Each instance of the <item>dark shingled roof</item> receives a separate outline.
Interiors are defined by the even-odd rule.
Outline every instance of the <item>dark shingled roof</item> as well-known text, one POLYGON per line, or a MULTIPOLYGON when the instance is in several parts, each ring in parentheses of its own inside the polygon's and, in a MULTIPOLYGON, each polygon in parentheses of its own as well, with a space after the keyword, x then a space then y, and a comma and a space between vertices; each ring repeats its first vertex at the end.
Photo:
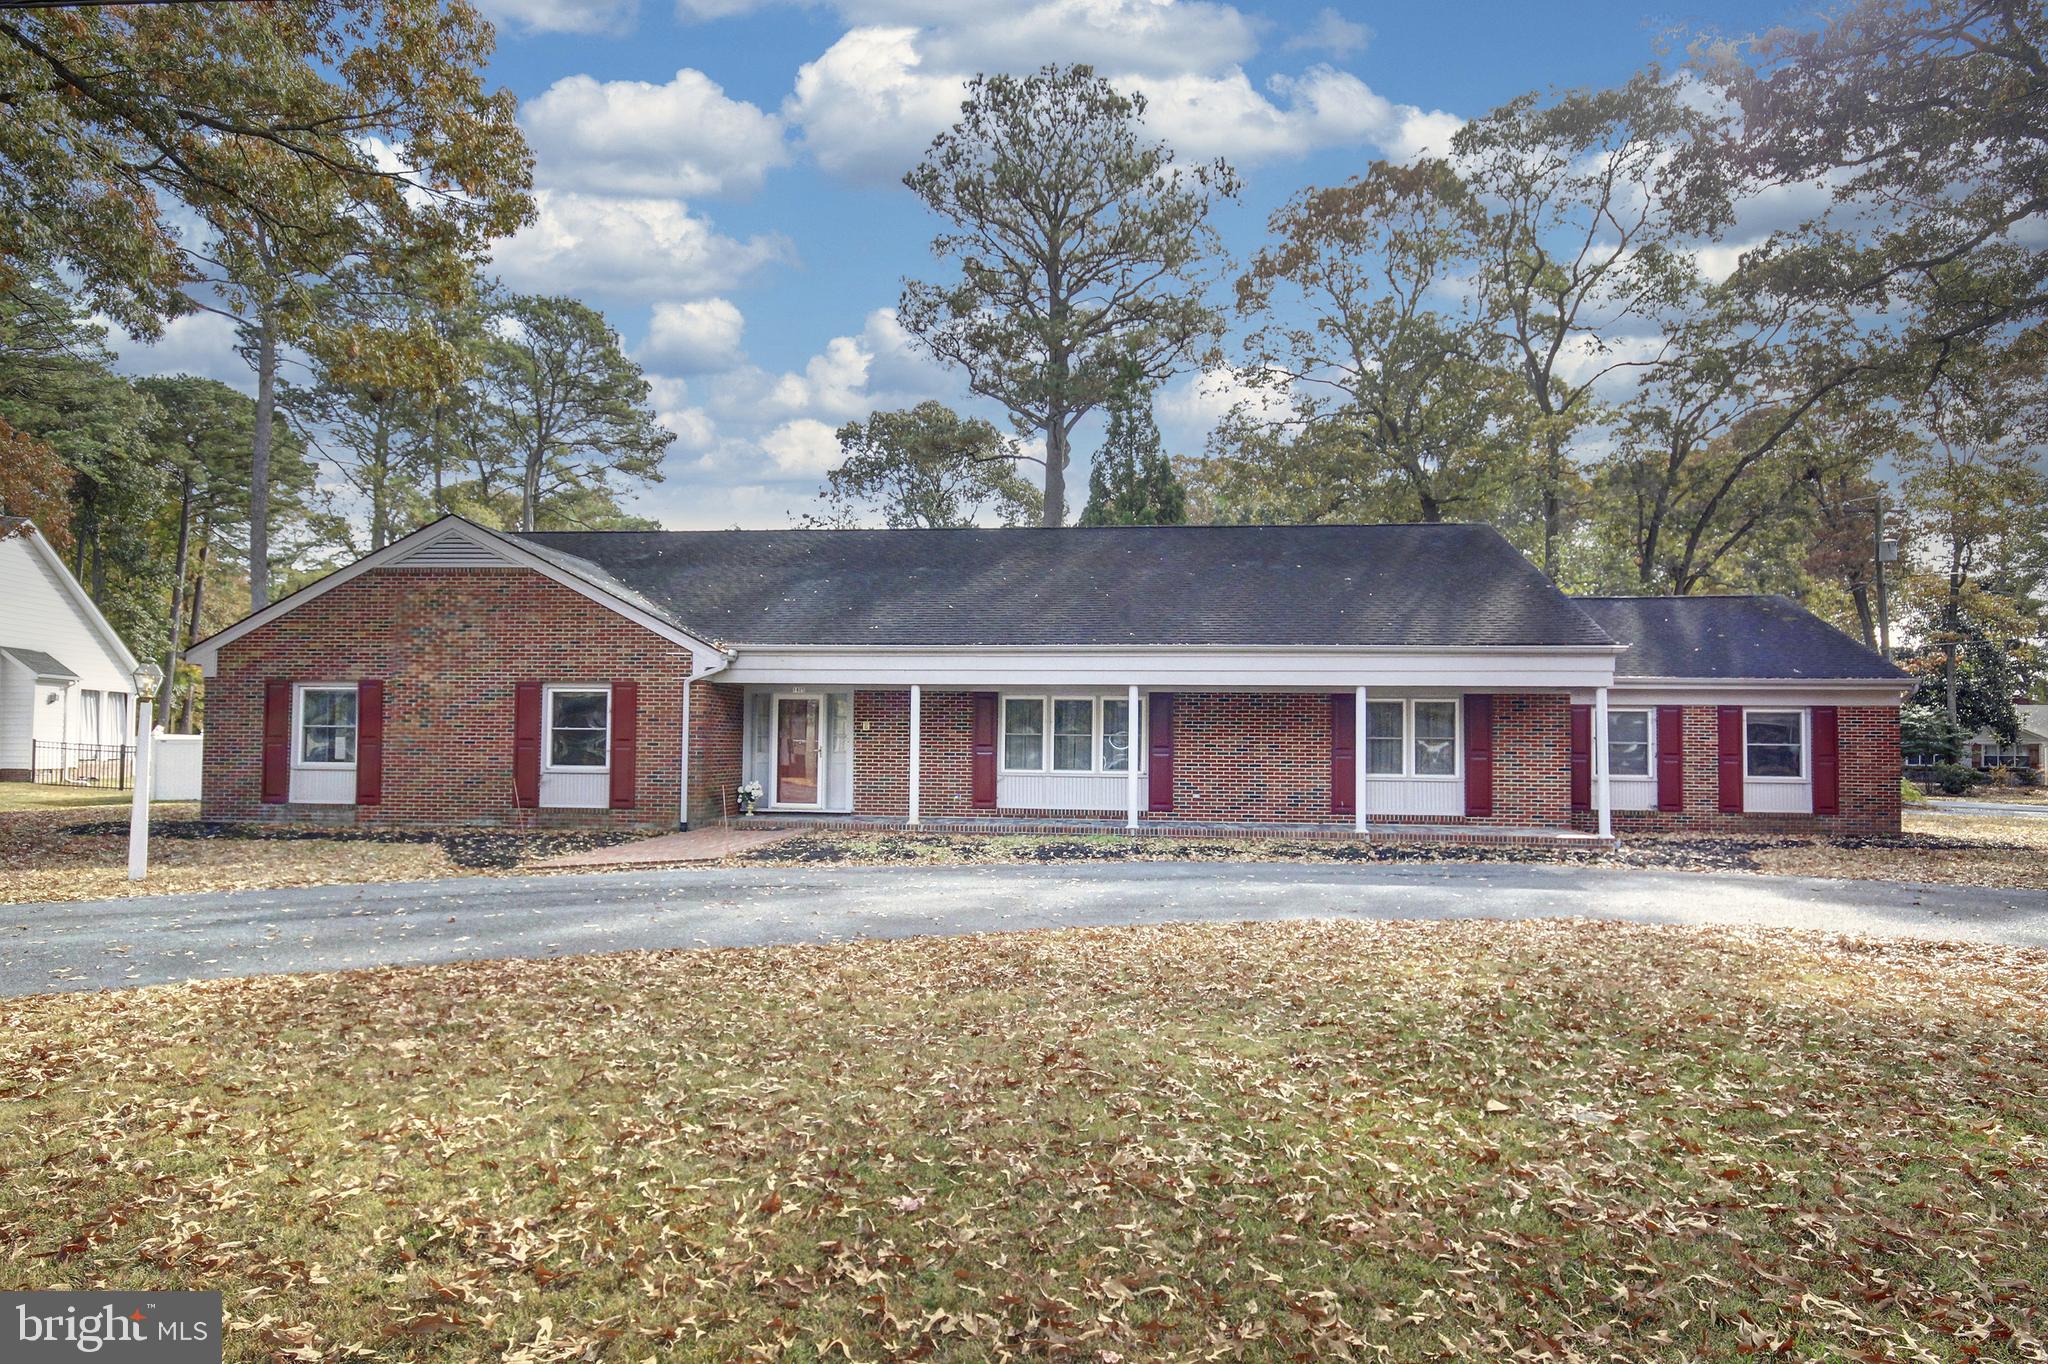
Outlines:
POLYGON ((79 675, 67 667, 59 660, 47 652, 22 647, 0 646, 0 653, 5 653, 31 672, 38 680, 78 680, 79 675))
POLYGON ((544 532, 517 536, 570 567, 578 560, 698 634, 736 645, 1085 646, 1202 644, 1228 646, 1604 646, 1614 641, 1493 529, 1476 525, 1426 525, 909 530, 890 531, 544 532))
POLYGON ((1904 678, 1906 673, 1782 595, 1675 597, 1582 597, 1573 599, 1616 640, 1628 646, 1615 665, 1618 677, 1823 679, 1843 680, 1904 678))

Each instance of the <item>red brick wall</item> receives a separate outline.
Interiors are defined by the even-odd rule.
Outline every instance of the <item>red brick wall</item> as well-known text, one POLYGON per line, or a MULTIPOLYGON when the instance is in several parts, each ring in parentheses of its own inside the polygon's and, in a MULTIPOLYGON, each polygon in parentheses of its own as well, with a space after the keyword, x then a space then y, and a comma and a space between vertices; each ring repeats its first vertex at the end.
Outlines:
POLYGON ((1330 700, 1326 693, 1220 693, 1182 692, 1174 696, 1173 811, 1153 818, 1220 822, 1351 823, 1352 816, 1331 813, 1330 770, 1330 700))
POLYGON ((224 647, 208 687, 203 810, 207 818, 403 824, 621 824, 674 826, 678 818, 682 680, 690 670, 689 652, 543 576, 523 570, 383 570, 364 573, 224 647), (629 810, 522 810, 513 805, 513 692, 518 680, 607 682, 626 678, 640 683, 636 807, 629 810), (374 677, 386 682, 383 802, 373 807, 266 805, 260 801, 264 681, 269 678, 346 683, 374 677))
POLYGON ((1560 829, 1568 827, 1571 819, 1569 780, 1569 697, 1564 694, 1530 694, 1496 693, 1493 698, 1493 814, 1475 821, 1491 825, 1560 829))
POLYGON ((694 824, 737 814, 735 794, 744 770, 743 736, 744 714, 744 688, 705 680, 691 688, 691 730, 689 820, 694 824))
MULTIPOLYGON (((1683 717, 1684 750, 1682 811, 1614 811, 1613 820, 1617 833, 1656 832, 1719 834, 1819 833, 1855 836, 1896 834, 1900 831, 1901 805, 1899 794, 1902 760, 1897 709, 1890 707, 1838 707, 1839 813, 1833 816, 1792 813, 1747 812, 1727 815, 1719 810, 1719 743, 1717 706, 1686 706, 1683 717)), ((1580 811, 1573 816, 1574 827, 1592 829, 1597 816, 1580 811)))

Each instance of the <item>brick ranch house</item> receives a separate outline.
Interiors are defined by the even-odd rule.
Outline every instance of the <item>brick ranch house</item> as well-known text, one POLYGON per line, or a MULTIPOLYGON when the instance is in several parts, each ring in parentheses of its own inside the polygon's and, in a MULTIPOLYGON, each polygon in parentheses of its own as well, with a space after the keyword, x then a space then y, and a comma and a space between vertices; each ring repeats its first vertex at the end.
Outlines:
POLYGON ((1883 660, 1782 597, 1568 598, 1489 527, 1460 525, 853 531, 501 533, 449 516, 279 601, 193 648, 207 680, 206 817, 401 825, 607 823, 674 827, 731 813, 736 785, 760 781, 766 813, 940 824, 1086 820, 1133 827, 1264 824, 1361 830, 1420 825, 1491 831, 1774 831, 1867 834, 1897 831, 1900 819, 1898 705, 1910 682, 1883 660))

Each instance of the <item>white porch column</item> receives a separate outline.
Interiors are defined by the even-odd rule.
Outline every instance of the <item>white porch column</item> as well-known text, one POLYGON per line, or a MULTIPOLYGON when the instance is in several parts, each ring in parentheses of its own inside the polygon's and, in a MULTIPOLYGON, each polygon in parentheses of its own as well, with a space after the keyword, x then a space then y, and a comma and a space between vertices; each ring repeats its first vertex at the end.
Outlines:
POLYGON ((1356 833, 1365 834, 1368 828, 1367 793, 1368 761, 1368 732, 1367 728, 1368 690, 1362 685, 1356 688, 1354 728, 1354 808, 1356 833))
POLYGON ((686 676, 682 682, 680 777, 679 828, 686 831, 689 826, 691 722, 691 679, 686 676))
POLYGON ((1598 832, 1603 837, 1612 837, 1612 818, 1608 732, 1609 716, 1609 688, 1599 686, 1596 690, 1591 757, 1594 765, 1595 783, 1595 801, 1598 814, 1598 832))
POLYGON ((1139 827, 1139 788, 1140 736, 1139 687, 1133 683, 1128 689, 1127 716, 1127 827, 1134 830, 1139 827))
POLYGON ((921 686, 912 683, 909 690, 909 764, 907 825, 914 826, 919 824, 921 749, 921 686))

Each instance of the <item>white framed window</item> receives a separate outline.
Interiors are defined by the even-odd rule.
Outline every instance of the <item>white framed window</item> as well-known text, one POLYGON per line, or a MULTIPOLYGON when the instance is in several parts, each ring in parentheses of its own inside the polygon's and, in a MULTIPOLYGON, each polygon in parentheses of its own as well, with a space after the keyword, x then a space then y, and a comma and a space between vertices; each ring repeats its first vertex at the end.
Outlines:
POLYGON ((1401 701, 1368 701, 1367 714, 1366 758, 1368 775, 1400 776, 1405 774, 1405 729, 1406 703, 1401 701))
POLYGON ((356 761, 358 729, 357 688, 352 684, 302 684, 296 688, 296 710, 294 764, 303 768, 352 768, 356 761))
POLYGON ((1456 777, 1459 769, 1460 703, 1450 700, 1417 700, 1411 704, 1414 763, 1413 775, 1420 777, 1456 777))
POLYGON ((1096 747, 1095 723, 1097 706, 1094 698, 1056 697, 1052 703, 1053 723, 1052 770, 1056 772, 1089 772, 1094 770, 1096 747))
POLYGON ((1008 771, 1042 771, 1045 765, 1044 740, 1046 700, 1041 697, 1005 697, 1002 708, 1003 722, 1002 767, 1008 771))
POLYGON ((1130 705, 1127 697, 1103 698, 1101 705, 1100 770, 1106 772, 1128 772, 1131 762, 1130 705))
POLYGON ((1654 771, 1654 728, 1651 711, 1647 709, 1610 709, 1608 717, 1608 757, 1610 775, 1618 777, 1648 777, 1654 771))
POLYGON ((1458 699, 1419 698, 1410 700, 1367 700, 1365 754, 1367 776, 1451 780, 1462 774, 1462 705, 1458 699))
POLYGON ((98 745, 101 741, 102 693, 95 689, 82 689, 79 694, 80 742, 86 745, 98 745))
MULTIPOLYGON (((1128 695, 1006 694, 1001 698, 1001 772, 1008 774, 1056 773, 1064 775, 1123 774, 1130 770, 1132 744, 1128 695)), ((1141 698, 1137 728, 1137 761, 1140 772, 1145 770, 1143 747, 1147 725, 1141 698)))
POLYGON ((1744 710, 1744 777, 1754 780, 1806 781, 1806 712, 1802 710, 1757 710, 1744 710))
POLYGON ((611 711, 609 686, 562 686, 544 687, 543 761, 545 770, 589 773, 609 769, 611 711))

